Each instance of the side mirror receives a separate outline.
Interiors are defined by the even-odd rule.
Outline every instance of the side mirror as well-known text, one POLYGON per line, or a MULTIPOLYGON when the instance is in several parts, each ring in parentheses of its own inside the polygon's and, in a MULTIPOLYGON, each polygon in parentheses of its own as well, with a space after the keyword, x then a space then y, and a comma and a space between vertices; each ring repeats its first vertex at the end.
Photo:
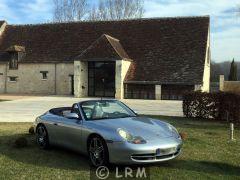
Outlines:
POLYGON ((65 117, 69 119, 79 119, 79 115, 75 113, 70 113, 65 116, 65 117))

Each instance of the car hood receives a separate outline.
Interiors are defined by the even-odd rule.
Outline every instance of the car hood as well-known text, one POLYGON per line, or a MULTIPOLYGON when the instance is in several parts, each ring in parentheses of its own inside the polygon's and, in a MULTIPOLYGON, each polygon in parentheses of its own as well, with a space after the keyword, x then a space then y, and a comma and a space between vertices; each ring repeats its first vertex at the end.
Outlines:
POLYGON ((144 117, 131 117, 127 118, 110 119, 102 120, 98 120, 94 121, 94 124, 97 125, 113 129, 117 131, 120 128, 130 133, 135 136, 140 136, 144 138, 146 140, 152 140, 158 138, 163 138, 172 137, 173 133, 169 130, 168 125, 168 124, 162 121, 150 118, 144 117))

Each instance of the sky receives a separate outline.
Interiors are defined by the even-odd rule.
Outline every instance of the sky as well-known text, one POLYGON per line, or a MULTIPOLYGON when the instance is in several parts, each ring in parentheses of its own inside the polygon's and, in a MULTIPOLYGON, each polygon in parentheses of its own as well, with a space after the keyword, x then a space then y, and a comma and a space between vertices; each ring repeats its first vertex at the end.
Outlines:
MULTIPOLYGON (((145 0, 144 6, 145 10, 144 18, 159 17, 191 16, 210 15, 211 21, 211 50, 212 60, 216 62, 228 61, 234 58, 236 61, 240 61, 240 12, 238 15, 237 10, 239 6, 240 9, 240 0, 145 0)), ((53 9, 53 0, 0 0, 0 20, 6 20, 10 24, 28 24, 47 23, 52 21, 53 9)), ((94 0, 89 0, 90 4, 96 1, 94 0)))

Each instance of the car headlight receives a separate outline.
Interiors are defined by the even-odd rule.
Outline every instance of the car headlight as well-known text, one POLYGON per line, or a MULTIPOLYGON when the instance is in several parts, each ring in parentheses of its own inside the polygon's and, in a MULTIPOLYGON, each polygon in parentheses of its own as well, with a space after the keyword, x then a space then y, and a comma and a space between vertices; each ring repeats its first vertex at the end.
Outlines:
POLYGON ((176 128, 173 126, 169 124, 168 127, 171 132, 172 132, 173 136, 179 139, 181 139, 181 137, 178 132, 176 128))
POLYGON ((145 141, 141 136, 134 136, 128 132, 122 129, 118 129, 118 134, 125 140, 131 143, 136 144, 144 144, 146 143, 146 139, 145 141))

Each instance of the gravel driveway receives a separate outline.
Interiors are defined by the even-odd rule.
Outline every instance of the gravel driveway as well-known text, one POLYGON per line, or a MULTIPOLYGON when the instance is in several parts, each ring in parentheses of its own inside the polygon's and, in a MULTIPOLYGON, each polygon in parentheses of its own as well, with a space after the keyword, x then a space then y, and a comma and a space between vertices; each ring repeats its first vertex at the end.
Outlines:
MULTIPOLYGON (((0 122, 33 122, 35 118, 45 112, 51 108, 55 107, 70 106, 74 103, 81 100, 78 98, 69 97, 45 96, 40 97, 28 96, 18 98, 11 98, 11 101, 6 101, 0 102, 0 122)), ((182 116, 182 101, 172 101, 150 100, 128 100, 124 99, 126 100, 121 100, 125 103, 140 114, 155 115, 180 116, 182 116)), ((1 100, 1 95, 0 98, 1 100)))

